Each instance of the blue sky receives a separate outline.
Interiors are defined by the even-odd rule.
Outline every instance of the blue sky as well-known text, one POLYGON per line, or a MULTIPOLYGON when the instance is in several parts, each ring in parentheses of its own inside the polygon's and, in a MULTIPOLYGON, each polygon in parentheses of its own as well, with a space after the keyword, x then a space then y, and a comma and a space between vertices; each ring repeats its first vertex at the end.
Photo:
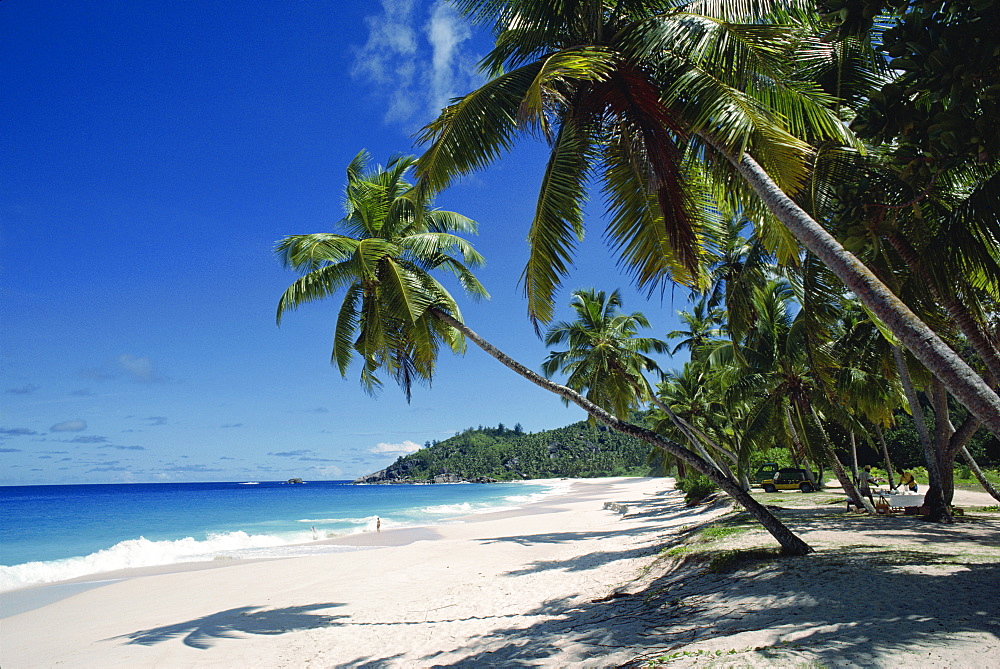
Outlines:
MULTIPOLYGON (((375 400, 362 392, 354 369, 346 380, 328 363, 337 303, 315 304, 288 315, 279 329, 273 321, 277 298, 295 276, 282 268, 271 252, 275 241, 288 234, 328 231, 340 217, 345 165, 362 148, 383 164, 393 153, 419 153, 411 137, 447 100, 476 86, 475 63, 490 45, 447 7, 431 1, 165 2, 10 0, 0 3, 0 93, 4 117, 0 185, 0 484, 353 478, 385 466, 428 440, 444 439, 469 426, 520 423, 529 432, 558 427, 584 417, 471 347, 464 357, 442 357, 432 388, 417 387, 410 405, 392 385, 375 400)), ((481 222, 475 245, 488 259, 479 276, 494 298, 482 305, 462 301, 467 323, 508 353, 537 370, 547 353, 527 320, 518 278, 526 258, 525 240, 546 148, 527 138, 510 157, 441 194, 436 203, 481 222)), ((577 287, 625 288, 625 310, 642 310, 652 319, 654 337, 678 327, 675 310, 684 307, 683 288, 647 302, 628 287, 601 241, 601 209, 594 205, 589 236, 560 301, 577 287)))

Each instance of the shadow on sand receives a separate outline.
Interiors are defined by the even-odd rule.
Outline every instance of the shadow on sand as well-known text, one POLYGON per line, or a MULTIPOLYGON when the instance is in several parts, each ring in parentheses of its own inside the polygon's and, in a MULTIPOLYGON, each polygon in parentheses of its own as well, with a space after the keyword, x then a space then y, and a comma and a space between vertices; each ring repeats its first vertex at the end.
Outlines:
POLYGON ((276 635, 301 630, 328 626, 345 617, 310 613, 314 611, 344 606, 336 603, 318 603, 311 605, 278 609, 266 609, 262 607, 240 607, 176 624, 138 631, 115 638, 129 644, 149 646, 182 637, 184 645, 201 650, 210 648, 215 640, 238 638, 242 635, 276 635))

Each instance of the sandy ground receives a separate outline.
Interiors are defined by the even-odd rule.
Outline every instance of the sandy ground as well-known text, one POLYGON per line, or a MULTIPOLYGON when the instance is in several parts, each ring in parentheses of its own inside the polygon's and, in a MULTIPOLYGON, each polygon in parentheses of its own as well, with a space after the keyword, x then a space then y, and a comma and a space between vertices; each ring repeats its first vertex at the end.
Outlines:
MULTIPOLYGON (((524 509, 476 517, 463 524, 439 526, 405 537, 389 532, 364 538, 387 545, 350 553, 229 564, 216 568, 132 575, 0 621, 0 665, 5 669, 32 667, 99 667, 570 666, 642 666, 652 661, 671 666, 839 666, 984 667, 1000 665, 1000 520, 982 516, 946 528, 910 518, 869 518, 844 512, 841 506, 802 503, 808 496, 787 492, 778 514, 818 550, 813 556, 755 561, 727 574, 709 573, 697 559, 657 557, 661 550, 691 539, 700 523, 731 520, 724 503, 686 509, 667 479, 603 479, 576 482, 569 494, 524 509), (628 505, 625 514, 603 508, 608 501, 628 505)), ((751 529, 724 539, 724 547, 772 546, 768 536, 751 529)))

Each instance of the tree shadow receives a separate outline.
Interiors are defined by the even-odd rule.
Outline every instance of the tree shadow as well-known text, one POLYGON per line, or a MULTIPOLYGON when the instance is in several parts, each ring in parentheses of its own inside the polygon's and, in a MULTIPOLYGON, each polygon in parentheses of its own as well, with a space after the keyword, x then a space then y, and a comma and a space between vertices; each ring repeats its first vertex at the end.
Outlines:
POLYGON ((865 514, 838 512, 828 509, 805 508, 801 509, 781 509, 781 519, 793 527, 794 531, 804 534, 808 543, 808 532, 817 531, 847 532, 869 537, 874 542, 885 543, 895 531, 905 533, 907 540, 925 543, 942 544, 966 542, 992 548, 1000 547, 1000 524, 988 519, 959 518, 951 525, 929 522, 917 516, 889 515, 870 516, 865 514))
POLYGON ((456 659, 459 647, 426 656, 415 663, 420 666, 527 666, 546 660, 558 663, 589 662, 640 667, 650 659, 696 643, 718 641, 743 654, 739 657, 753 666, 756 660, 781 658, 781 652, 804 653, 789 658, 793 663, 816 662, 831 666, 848 659, 863 666, 875 665, 889 657, 913 658, 912 651, 947 643, 957 633, 1000 635, 1000 564, 958 564, 918 551, 895 551, 891 560, 879 561, 837 550, 801 558, 782 558, 724 575, 681 569, 654 580, 640 593, 580 604, 569 599, 550 601, 525 617, 548 615, 548 619, 527 627, 506 627, 466 641, 465 646, 482 650, 456 659), (753 649, 762 632, 774 641, 753 649), (894 601, 903 594, 910 602, 904 607, 894 601))
POLYGON ((338 603, 318 603, 308 605, 275 609, 251 606, 235 608, 184 622, 134 632, 113 638, 115 640, 125 640, 126 644, 150 646, 181 637, 185 645, 202 650, 210 648, 213 644, 213 640, 238 638, 242 635, 277 635, 290 632, 327 626, 337 620, 348 617, 309 613, 313 611, 343 606, 338 603))

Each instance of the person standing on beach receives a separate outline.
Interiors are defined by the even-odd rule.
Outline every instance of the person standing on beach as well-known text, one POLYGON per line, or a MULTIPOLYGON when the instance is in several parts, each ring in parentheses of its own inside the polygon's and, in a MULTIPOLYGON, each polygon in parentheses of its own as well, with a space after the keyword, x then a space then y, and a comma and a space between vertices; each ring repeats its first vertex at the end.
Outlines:
POLYGON ((871 484, 876 482, 871 473, 871 465, 865 465, 863 469, 859 474, 859 491, 862 496, 868 497, 874 507, 874 501, 871 489, 871 484))
POLYGON ((377 516, 376 523, 376 528, 377 532, 380 532, 381 522, 380 518, 378 517, 377 516))

